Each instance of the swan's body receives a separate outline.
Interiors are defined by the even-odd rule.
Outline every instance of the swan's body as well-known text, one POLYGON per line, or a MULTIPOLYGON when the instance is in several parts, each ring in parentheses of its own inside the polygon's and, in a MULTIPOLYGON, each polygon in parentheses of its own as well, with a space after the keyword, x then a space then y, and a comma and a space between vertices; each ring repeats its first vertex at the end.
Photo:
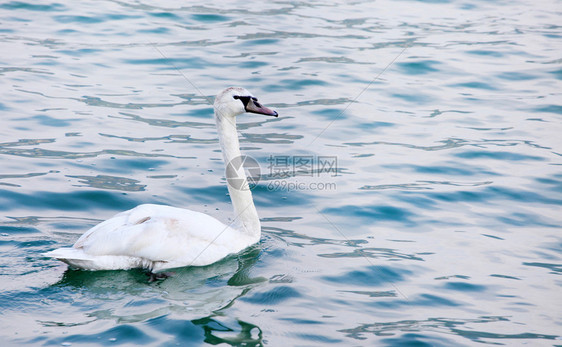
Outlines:
POLYGON ((139 268, 148 268, 155 272, 165 269, 190 265, 199 266, 211 264, 232 253, 236 253, 259 241, 259 235, 248 235, 222 223, 212 217, 202 213, 168 206, 146 204, 118 214, 94 227, 82 235, 72 247, 60 248, 48 253, 49 256, 59 259, 74 267, 91 270, 105 270, 139 268))
MULTIPOLYGON (((235 212, 235 223, 227 225, 208 215, 190 210, 161 205, 145 204, 118 214, 92 228, 82 235, 72 247, 60 248, 44 254, 50 257, 56 258, 76 268, 91 270, 109 270, 139 268, 146 268, 156 272, 166 269, 187 266, 202 266, 211 264, 227 256, 238 252, 259 241, 261 233, 260 221, 247 185, 240 189, 229 184, 228 188, 235 212)), ((225 164, 240 156, 238 137, 236 129, 236 116, 245 112, 250 112, 276 116, 277 113, 262 106, 245 89, 230 87, 218 94, 214 104, 216 124, 225 164)), ((246 178, 242 167, 237 173, 239 178, 246 178)))

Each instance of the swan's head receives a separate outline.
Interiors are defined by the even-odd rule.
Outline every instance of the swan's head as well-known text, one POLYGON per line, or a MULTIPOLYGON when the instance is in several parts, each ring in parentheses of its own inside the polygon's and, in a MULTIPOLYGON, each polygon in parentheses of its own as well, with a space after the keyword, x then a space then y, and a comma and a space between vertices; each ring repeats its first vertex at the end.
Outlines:
POLYGON ((258 99, 245 89, 240 87, 229 87, 218 94, 215 99, 214 106, 216 111, 217 117, 234 117, 247 112, 260 114, 277 117, 279 113, 262 105, 258 101, 258 99))

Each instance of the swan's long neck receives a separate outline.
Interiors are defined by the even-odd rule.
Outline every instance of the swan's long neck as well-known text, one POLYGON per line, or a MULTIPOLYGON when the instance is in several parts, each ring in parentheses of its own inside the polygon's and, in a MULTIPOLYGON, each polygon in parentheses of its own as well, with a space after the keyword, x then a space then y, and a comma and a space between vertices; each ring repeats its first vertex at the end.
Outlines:
MULTIPOLYGON (((256 237, 259 239, 261 231, 260 221, 254 204, 251 192, 248 188, 238 189, 227 183, 228 189, 235 213, 235 217, 239 224, 243 232, 249 236, 256 237)), ((235 117, 222 117, 215 114, 216 123, 225 166, 233 159, 241 156, 235 117)), ((247 181, 243 168, 239 168, 237 177, 241 180, 247 181)))

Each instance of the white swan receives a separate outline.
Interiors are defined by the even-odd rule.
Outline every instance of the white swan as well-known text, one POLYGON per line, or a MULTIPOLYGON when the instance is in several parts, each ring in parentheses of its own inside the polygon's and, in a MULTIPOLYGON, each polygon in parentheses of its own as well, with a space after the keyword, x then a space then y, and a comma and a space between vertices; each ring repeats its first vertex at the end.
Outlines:
MULTIPOLYGON (((228 189, 234 209, 236 226, 226 225, 214 218, 199 212, 162 205, 144 204, 119 214, 95 226, 82 235, 72 247, 60 248, 44 254, 47 256, 58 259, 75 268, 90 270, 109 270, 139 268, 146 268, 153 272, 157 272, 167 269, 188 266, 202 266, 211 264, 231 254, 236 253, 259 241, 261 233, 260 221, 247 182, 243 188, 228 185, 228 189)), ((236 125, 236 116, 246 112, 262 114, 277 117, 278 113, 263 106, 245 89, 238 87, 230 87, 219 93, 214 102, 215 118, 224 160, 226 164, 241 156, 236 125)), ((237 173, 240 179, 247 179, 242 167, 237 173)))

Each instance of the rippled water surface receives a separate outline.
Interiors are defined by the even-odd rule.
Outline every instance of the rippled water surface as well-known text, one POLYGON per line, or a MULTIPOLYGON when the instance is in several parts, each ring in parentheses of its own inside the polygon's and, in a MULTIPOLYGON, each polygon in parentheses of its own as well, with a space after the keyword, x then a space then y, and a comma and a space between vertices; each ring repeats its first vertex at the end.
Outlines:
POLYGON ((3 346, 20 345, 314 345, 562 345, 562 238, 560 232, 562 216, 562 34, 560 1, 462 1, 222 2, 107 1, 50 2, 24 0, 0 3, 0 275, 0 341, 3 346), (40 253, 71 244, 87 229, 117 213, 143 203, 159 203, 203 211, 225 221, 232 215, 210 103, 217 91, 231 85, 242 85, 281 114, 277 119, 245 114, 239 118, 242 151, 259 161, 263 177, 253 192, 264 230, 261 244, 209 267, 179 269, 168 279, 151 283, 142 271, 74 271, 40 253), (310 159, 310 170, 302 170, 302 158, 310 159))

